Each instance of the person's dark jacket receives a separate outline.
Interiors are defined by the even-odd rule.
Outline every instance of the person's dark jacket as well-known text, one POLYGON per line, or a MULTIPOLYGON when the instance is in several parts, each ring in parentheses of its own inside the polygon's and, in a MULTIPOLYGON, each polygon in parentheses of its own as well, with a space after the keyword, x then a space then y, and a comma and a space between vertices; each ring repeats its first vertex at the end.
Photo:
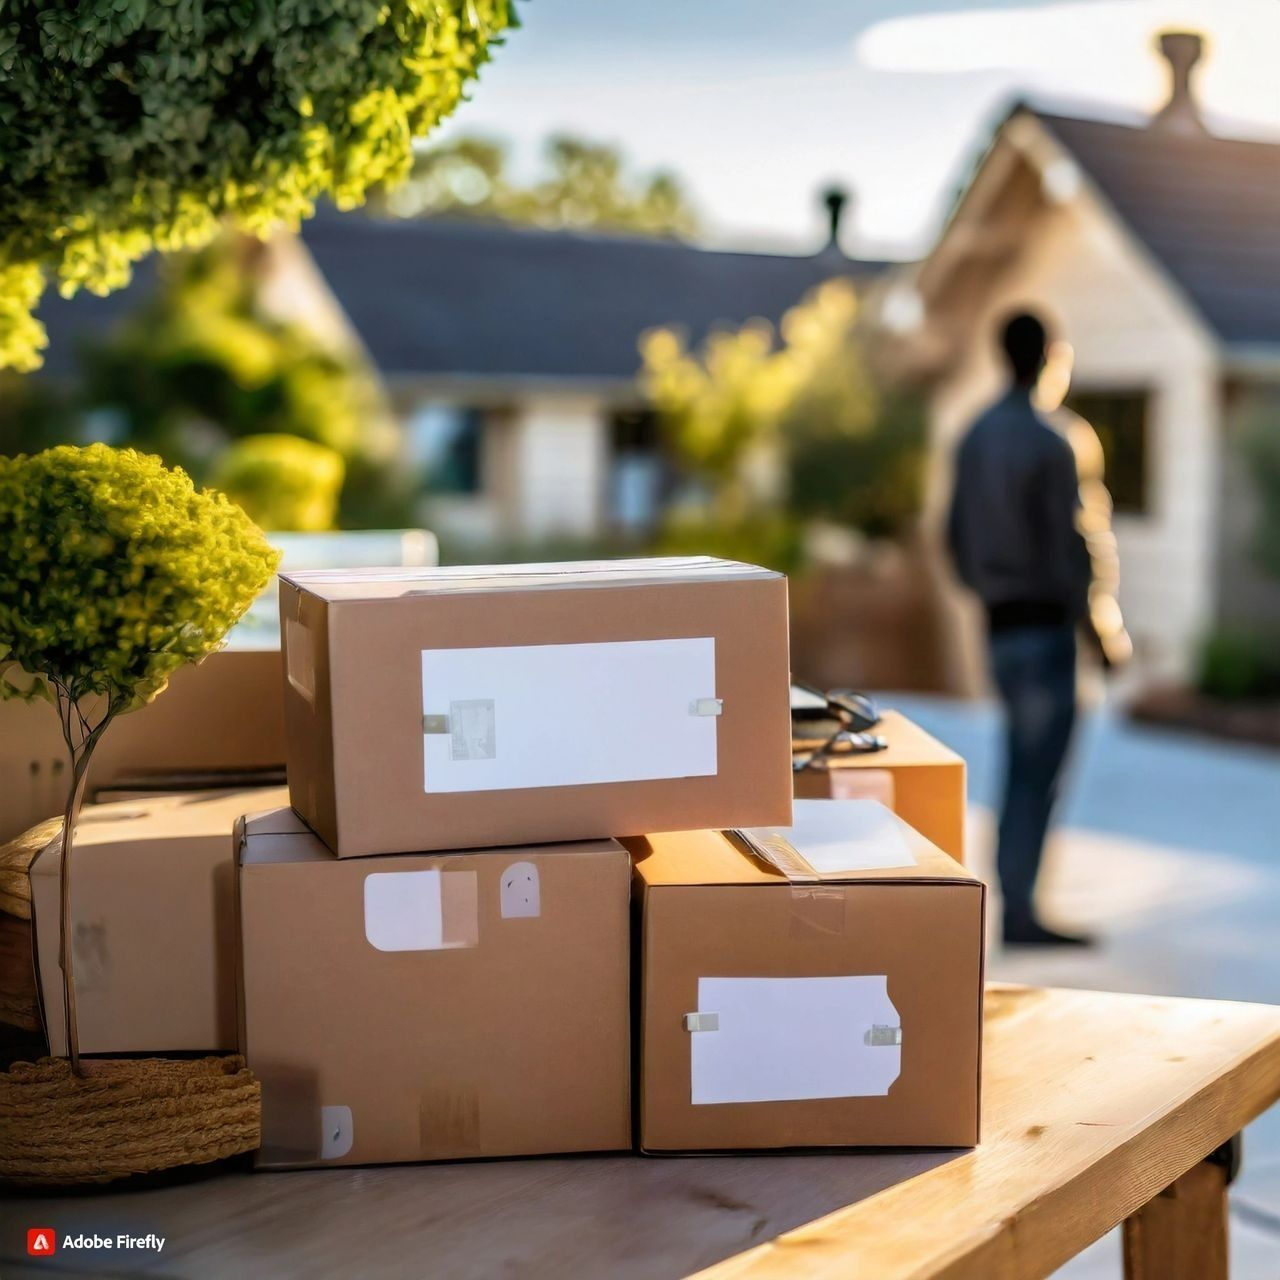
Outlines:
POLYGON ((1063 621, 1077 622, 1087 618, 1091 568, 1087 546, 1076 524, 1080 501, 1076 461, 1069 443, 1035 411, 1027 390, 1015 387, 977 419, 958 448, 955 470, 955 485, 948 523, 948 542, 960 578, 977 594, 993 618, 1023 609, 1060 610, 1063 621))

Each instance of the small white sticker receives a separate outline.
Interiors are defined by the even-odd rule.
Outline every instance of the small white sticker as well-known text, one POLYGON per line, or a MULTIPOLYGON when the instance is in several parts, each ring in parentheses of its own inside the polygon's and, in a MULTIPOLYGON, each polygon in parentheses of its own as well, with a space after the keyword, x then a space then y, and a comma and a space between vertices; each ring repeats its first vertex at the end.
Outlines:
POLYGON ((443 912, 441 874, 438 868, 407 872, 382 872, 369 874, 364 881, 364 909, 366 937, 372 946, 382 951, 440 950, 444 945, 443 912))
POLYGON ((320 1121, 321 1125, 321 1159, 336 1159, 346 1155, 351 1151, 353 1143, 353 1121, 351 1109, 344 1105, 321 1106, 320 1121))
POLYGON ((496 757, 495 722, 495 704, 493 699, 470 699, 450 702, 449 722, 451 737, 451 759, 456 760, 492 760, 496 757))
POLYGON ((540 886, 537 868, 531 862, 521 861, 511 865, 502 872, 500 895, 500 913, 503 918, 531 918, 540 916, 540 886))

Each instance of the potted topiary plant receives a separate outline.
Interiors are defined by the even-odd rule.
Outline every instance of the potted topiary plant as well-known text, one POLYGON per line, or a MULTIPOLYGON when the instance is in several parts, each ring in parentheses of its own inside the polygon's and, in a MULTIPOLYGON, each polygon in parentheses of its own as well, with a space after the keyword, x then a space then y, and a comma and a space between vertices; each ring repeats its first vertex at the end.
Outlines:
MULTIPOLYGON (((146 704, 163 690, 174 670, 210 655, 267 583, 279 558, 247 515, 221 493, 197 490, 184 472, 167 468, 155 457, 96 444, 85 447, 60 446, 32 456, 0 457, 0 697, 47 698, 58 715, 70 763, 62 830, 59 951, 69 1060, 17 1065, 0 1080, 0 1117, 12 1139, 0 1174, 28 1181, 77 1181, 191 1162, 190 1152, 207 1150, 171 1133, 153 1147, 146 1132, 122 1133, 110 1110, 126 1102, 161 1127, 177 1124, 189 1130, 202 1105, 232 1104, 246 1123, 255 1085, 242 1064, 226 1059, 209 1062, 81 1063, 78 1046, 71 919, 75 829, 95 749, 115 719, 146 704)), ((212 1149, 244 1149, 245 1135, 224 1131, 212 1149)))

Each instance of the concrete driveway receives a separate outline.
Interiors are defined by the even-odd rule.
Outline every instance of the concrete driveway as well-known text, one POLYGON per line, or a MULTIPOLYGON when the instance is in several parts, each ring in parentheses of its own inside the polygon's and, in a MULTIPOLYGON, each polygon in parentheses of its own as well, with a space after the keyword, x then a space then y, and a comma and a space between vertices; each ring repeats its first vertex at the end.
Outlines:
MULTIPOLYGON (((1098 931, 1104 942, 1094 951, 1004 955, 993 945, 989 976, 1017 982, 1280 1003, 1280 754, 1135 726, 1104 708, 1089 715, 1077 740, 1072 773, 1049 852, 1041 908, 1050 920, 1098 931)), ((1232 1192, 1232 1280, 1280 1280, 1280 1106, 1246 1133, 1244 1171, 1232 1192)), ((998 720, 993 706, 902 696, 889 700, 967 758, 970 771, 970 857, 984 875, 992 866, 993 806, 999 794, 1001 758, 998 720)), ((1120 1280, 1120 1238, 1115 1232, 1057 1273, 1060 1280, 1120 1280)))

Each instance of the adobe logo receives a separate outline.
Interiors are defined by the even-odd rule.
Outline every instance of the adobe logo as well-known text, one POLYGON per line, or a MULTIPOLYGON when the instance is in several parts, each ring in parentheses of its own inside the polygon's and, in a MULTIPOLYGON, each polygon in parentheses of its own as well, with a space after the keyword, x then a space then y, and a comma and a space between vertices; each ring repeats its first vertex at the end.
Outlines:
POLYGON ((27 1251, 30 1256, 40 1257, 51 1256, 56 1252, 57 1240, 54 1228, 28 1228, 27 1235, 27 1251))

